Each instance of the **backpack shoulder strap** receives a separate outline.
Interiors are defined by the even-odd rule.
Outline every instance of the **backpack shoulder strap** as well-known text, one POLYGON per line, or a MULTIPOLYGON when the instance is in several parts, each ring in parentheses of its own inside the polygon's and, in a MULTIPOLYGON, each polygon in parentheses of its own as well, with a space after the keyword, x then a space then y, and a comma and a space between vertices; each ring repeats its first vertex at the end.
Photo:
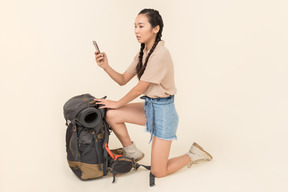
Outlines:
POLYGON ((113 179, 112 183, 115 183, 115 179, 116 173, 113 171, 112 170, 113 179))
POLYGON ((77 126, 74 118, 71 122, 71 123, 73 127, 74 136, 73 139, 75 141, 72 141, 76 144, 75 147, 75 161, 78 161, 79 159, 79 155, 78 151, 79 153, 78 144, 78 139, 77 126))
MULTIPOLYGON (((151 172, 151 171, 150 172, 149 179, 149 183, 150 187, 154 186, 155 184, 155 177, 151 172)), ((148 170, 152 170, 151 169, 151 166, 148 166, 136 163, 136 167, 135 165, 136 170, 141 166, 147 169, 148 170)))
POLYGON ((149 180, 150 184, 149 182, 150 187, 154 186, 155 184, 155 177, 150 171, 149 180))

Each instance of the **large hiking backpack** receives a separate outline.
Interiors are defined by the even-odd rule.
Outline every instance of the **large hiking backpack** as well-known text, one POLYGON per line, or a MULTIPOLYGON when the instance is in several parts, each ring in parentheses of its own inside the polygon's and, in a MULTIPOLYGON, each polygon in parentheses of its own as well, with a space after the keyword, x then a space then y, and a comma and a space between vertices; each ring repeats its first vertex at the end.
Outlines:
MULTIPOLYGON (((66 146, 67 158, 69 166, 76 175, 82 180, 86 180, 95 179, 107 175, 109 170, 113 175, 113 184, 115 181, 115 175, 118 173, 124 173, 129 172, 132 168, 139 169, 140 164, 136 163, 133 159, 123 156, 123 152, 122 148, 111 150, 109 150, 108 145, 110 131, 109 126, 105 120, 106 109, 99 109, 100 106, 94 102, 95 97, 89 94, 84 94, 73 97, 66 102, 64 106, 64 115, 66 122, 67 129, 66 132, 66 146)), ((150 166, 141 165, 142 166, 150 170, 150 166)))

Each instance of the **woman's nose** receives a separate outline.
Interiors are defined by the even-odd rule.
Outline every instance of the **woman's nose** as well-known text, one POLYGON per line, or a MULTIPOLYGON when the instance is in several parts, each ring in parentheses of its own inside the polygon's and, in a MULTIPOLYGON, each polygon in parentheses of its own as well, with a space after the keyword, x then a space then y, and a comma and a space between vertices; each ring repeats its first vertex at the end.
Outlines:
POLYGON ((135 34, 138 34, 139 33, 139 29, 137 28, 135 28, 135 34))

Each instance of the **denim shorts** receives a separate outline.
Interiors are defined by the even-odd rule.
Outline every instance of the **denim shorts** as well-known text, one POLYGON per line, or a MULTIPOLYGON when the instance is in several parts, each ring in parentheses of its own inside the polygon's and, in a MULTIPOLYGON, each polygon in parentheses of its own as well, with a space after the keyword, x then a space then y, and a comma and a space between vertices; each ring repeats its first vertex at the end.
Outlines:
POLYGON ((176 133, 178 125, 179 119, 174 103, 174 95, 170 96, 165 98, 150 98, 146 96, 144 96, 140 97, 140 98, 145 100, 144 111, 145 109, 146 121, 146 131, 151 133, 151 138, 149 144, 154 136, 158 137, 158 138, 166 140, 170 140, 177 139, 176 133))

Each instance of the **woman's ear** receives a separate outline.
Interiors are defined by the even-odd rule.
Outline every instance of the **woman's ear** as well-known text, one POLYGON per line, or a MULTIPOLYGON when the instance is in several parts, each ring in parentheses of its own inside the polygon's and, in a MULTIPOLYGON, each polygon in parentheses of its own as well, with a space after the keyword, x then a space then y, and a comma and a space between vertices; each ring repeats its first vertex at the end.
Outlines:
POLYGON ((160 26, 158 24, 157 26, 153 28, 153 33, 156 34, 159 32, 160 28, 160 26))

